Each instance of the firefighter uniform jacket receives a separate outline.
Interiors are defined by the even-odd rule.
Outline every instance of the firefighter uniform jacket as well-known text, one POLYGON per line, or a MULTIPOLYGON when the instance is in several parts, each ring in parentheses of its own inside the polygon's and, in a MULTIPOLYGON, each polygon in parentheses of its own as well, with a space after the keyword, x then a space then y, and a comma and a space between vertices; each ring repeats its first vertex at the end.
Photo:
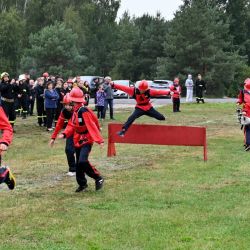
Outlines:
POLYGON ((6 82, 2 81, 0 84, 1 99, 4 101, 10 102, 14 102, 15 96, 16 98, 16 93, 18 93, 19 89, 19 87, 14 83, 15 84, 10 84, 10 81, 6 82))
POLYGON ((150 89, 150 88, 143 93, 140 93, 139 89, 138 89, 134 87, 130 87, 113 83, 112 86, 113 88, 126 92, 128 95, 133 97, 136 101, 136 107, 141 109, 145 111, 148 111, 152 106, 152 104, 150 102, 150 97, 154 97, 164 95, 169 95, 171 91, 167 90, 160 90, 150 89))
POLYGON ((71 119, 63 133, 66 138, 70 138, 73 134, 74 147, 79 148, 86 144, 92 144, 95 142, 99 144, 103 143, 104 141, 102 137, 100 132, 100 128, 98 120, 96 116, 92 110, 86 107, 82 104, 78 105, 74 107, 74 112, 71 119))
POLYGON ((68 122, 71 118, 73 114, 74 113, 67 110, 68 109, 63 108, 58 119, 55 129, 52 135, 51 134, 51 139, 54 139, 55 140, 59 132, 64 128, 65 128, 65 124, 66 126, 68 122))

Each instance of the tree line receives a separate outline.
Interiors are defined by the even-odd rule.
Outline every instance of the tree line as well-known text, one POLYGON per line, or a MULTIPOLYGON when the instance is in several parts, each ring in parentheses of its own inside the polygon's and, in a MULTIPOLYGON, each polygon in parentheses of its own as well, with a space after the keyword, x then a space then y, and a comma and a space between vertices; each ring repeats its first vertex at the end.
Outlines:
POLYGON ((146 14, 140 17, 131 16, 126 11, 118 21, 117 14, 120 7, 120 0, 0 0, 0 70, 9 72, 14 76, 24 72, 28 72, 35 77, 47 71, 53 74, 65 77, 77 75, 111 75, 113 79, 129 79, 133 81, 144 79, 173 79, 176 75, 183 81, 189 73, 195 75, 202 74, 207 83, 207 93, 214 96, 235 95, 239 85, 245 78, 250 76, 250 5, 248 0, 183 0, 182 4, 171 21, 165 20, 159 12, 154 16, 146 14))

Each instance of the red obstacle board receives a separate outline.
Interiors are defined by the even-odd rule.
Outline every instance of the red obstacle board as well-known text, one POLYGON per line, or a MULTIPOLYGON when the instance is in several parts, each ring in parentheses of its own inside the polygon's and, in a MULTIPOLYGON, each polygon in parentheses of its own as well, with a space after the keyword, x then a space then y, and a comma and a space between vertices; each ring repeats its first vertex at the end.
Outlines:
POLYGON ((121 137, 116 133, 122 129, 122 125, 118 124, 110 123, 108 127, 108 149, 107 156, 110 157, 116 155, 115 143, 143 144, 165 145, 188 146, 203 146, 204 161, 208 160, 207 159, 207 154, 206 131, 205 127, 176 126, 160 125, 138 124, 134 124, 129 128, 124 137, 121 137))

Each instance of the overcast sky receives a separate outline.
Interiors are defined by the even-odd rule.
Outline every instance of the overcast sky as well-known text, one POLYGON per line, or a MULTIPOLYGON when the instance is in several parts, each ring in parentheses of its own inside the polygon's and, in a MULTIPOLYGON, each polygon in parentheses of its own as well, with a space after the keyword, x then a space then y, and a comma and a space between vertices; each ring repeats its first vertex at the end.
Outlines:
POLYGON ((121 0, 121 4, 120 8, 118 12, 118 18, 120 18, 125 11, 129 11, 130 16, 136 15, 134 16, 138 17, 141 16, 146 13, 150 14, 155 16, 158 10, 159 11, 165 19, 170 20, 172 19, 175 12, 182 3, 182 0, 121 0))

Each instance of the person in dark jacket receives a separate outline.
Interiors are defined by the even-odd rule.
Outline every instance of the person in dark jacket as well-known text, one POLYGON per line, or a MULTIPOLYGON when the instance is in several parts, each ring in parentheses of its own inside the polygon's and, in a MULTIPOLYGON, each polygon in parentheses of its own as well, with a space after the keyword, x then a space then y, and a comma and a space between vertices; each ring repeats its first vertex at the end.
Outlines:
POLYGON ((104 115, 104 119, 106 116, 106 112, 108 108, 109 105, 110 115, 110 119, 114 120, 113 111, 113 99, 114 99, 112 86, 111 85, 111 77, 107 76, 106 76, 104 80, 103 88, 105 93, 106 93, 105 102, 104 115))
POLYGON ((32 116, 33 114, 35 99, 36 92, 35 89, 35 84, 33 79, 32 78, 29 82, 29 106, 28 111, 29 109, 29 115, 32 116))
POLYGON ((19 76, 19 88, 18 97, 20 101, 18 102, 21 104, 22 114, 22 118, 25 119, 27 118, 28 110, 28 103, 30 94, 29 91, 29 87, 26 81, 25 75, 24 74, 19 76))
POLYGON ((58 78, 56 82, 56 84, 55 89, 59 97, 57 101, 57 105, 55 113, 55 127, 56 125, 56 124, 60 115, 61 111, 63 107, 63 103, 62 105, 63 99, 63 95, 61 95, 61 92, 63 84, 63 80, 60 78, 58 78))
POLYGON ((195 83, 196 93, 196 102, 199 103, 201 101, 203 104, 204 102, 203 94, 205 90, 206 92, 206 84, 204 80, 202 78, 201 74, 198 74, 198 75, 197 79, 195 83))
POLYGON ((3 72, 1 75, 0 91, 1 93, 1 103, 4 111, 9 121, 13 128, 16 119, 16 115, 15 110, 14 100, 19 90, 19 88, 15 83, 15 81, 10 81, 9 76, 10 75, 6 72, 3 72))
POLYGON ((44 86, 44 82, 43 78, 38 78, 37 81, 37 83, 35 87, 36 99, 37 114, 38 122, 39 126, 46 126, 47 122, 45 109, 44 104, 44 93, 45 89, 44 86))
POLYGON ((57 106, 57 102, 59 98, 59 96, 56 90, 54 89, 53 88, 53 84, 52 82, 48 82, 46 88, 45 93, 44 91, 45 102, 45 106, 47 118, 47 131, 51 131, 53 130, 52 126, 55 115, 55 113, 57 106))

